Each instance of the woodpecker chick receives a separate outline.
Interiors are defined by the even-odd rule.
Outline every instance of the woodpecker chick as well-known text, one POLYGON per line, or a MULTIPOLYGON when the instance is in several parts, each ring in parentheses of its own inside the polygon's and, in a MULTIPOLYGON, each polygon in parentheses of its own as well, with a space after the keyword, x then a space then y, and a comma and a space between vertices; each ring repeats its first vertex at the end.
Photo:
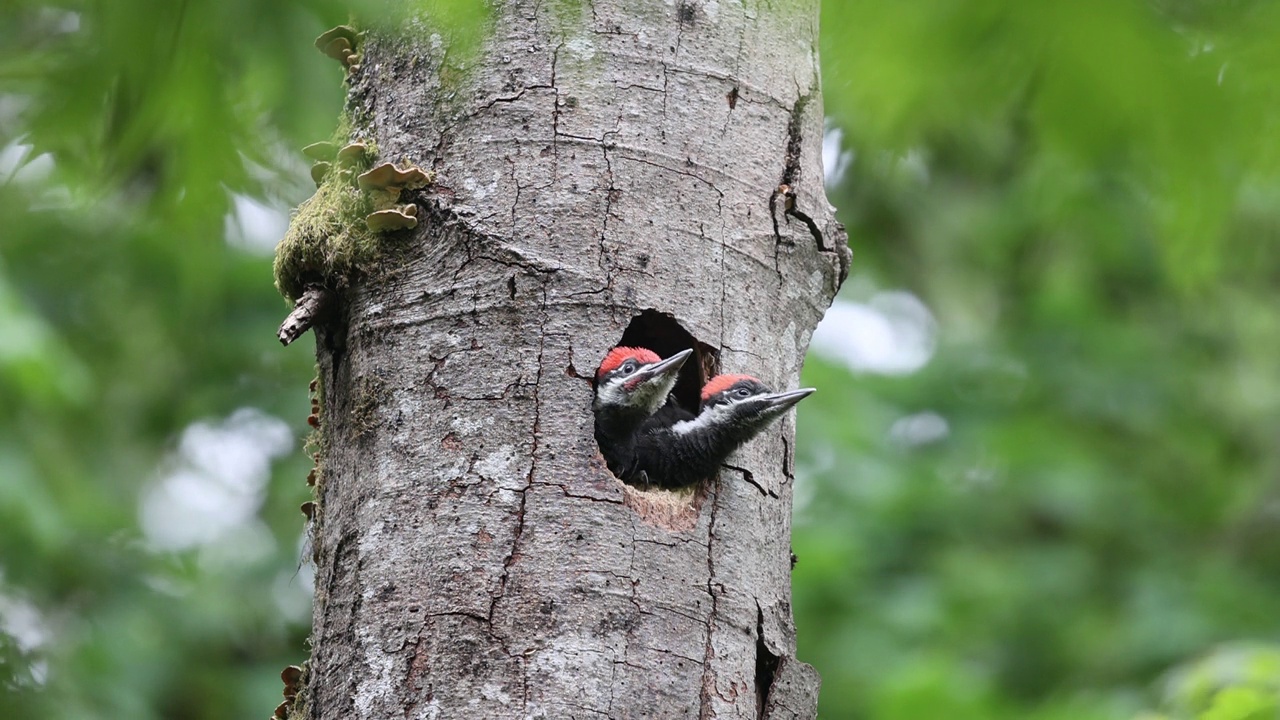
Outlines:
POLYGON ((687 349, 664 360, 648 348, 616 347, 608 353, 597 371, 593 404, 596 440, 610 470, 623 480, 629 468, 634 465, 635 435, 648 418, 662 409, 684 363, 692 353, 692 349, 687 349))
POLYGON ((649 483, 668 488, 691 485, 711 476, 734 451, 761 432, 814 390, 810 388, 774 393, 756 378, 744 375, 719 375, 704 386, 700 411, 696 418, 681 420, 665 426, 655 422, 646 423, 636 437, 633 476, 643 477, 649 483))

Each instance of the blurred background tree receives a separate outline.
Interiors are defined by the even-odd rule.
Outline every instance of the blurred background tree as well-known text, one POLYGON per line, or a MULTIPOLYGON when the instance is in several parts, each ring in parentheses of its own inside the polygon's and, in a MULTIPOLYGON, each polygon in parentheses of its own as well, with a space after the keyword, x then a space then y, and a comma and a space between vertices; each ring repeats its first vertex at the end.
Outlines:
MULTIPOLYGON (((1275 718, 1280 689, 1280 372, 1280 284, 1280 6, 1261 0, 984 0, 896 3, 827 1, 823 29, 829 182, 855 249, 854 273, 815 339, 805 381, 823 390, 800 408, 795 590, 801 656, 824 674, 824 718, 1275 718)), ((342 98, 339 67, 313 51, 310 40, 352 9, 336 0, 201 3, 148 0, 7 2, 0 14, 0 352, 0 717, 215 718, 266 716, 279 700, 278 669, 306 657, 310 579, 302 560, 307 389, 314 361, 305 346, 280 350, 273 335, 285 307, 271 286, 270 257, 292 207, 312 192, 299 147, 330 135, 342 98)), ((444 27, 475 28, 477 4, 431 2, 444 27)))

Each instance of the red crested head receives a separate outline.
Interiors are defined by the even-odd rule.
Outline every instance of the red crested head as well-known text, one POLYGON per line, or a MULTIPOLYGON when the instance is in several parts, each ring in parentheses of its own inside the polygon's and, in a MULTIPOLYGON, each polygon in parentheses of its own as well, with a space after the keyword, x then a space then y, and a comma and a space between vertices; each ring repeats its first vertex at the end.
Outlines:
POLYGON ((606 355, 597 372, 597 380, 616 369, 629 359, 633 359, 642 364, 649 364, 658 362, 662 359, 654 352, 646 348, 622 347, 615 347, 606 355))
POLYGON ((748 375, 722 374, 711 379, 703 388, 701 395, 701 400, 705 402, 714 396, 732 387, 742 381, 752 381, 758 384, 760 380, 748 375))

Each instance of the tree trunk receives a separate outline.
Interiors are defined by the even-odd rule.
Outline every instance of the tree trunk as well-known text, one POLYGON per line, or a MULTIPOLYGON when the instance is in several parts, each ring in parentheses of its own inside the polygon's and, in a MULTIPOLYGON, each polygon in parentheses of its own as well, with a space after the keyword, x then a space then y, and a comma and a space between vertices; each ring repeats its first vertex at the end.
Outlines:
POLYGON ((772 3, 597 1, 588 3, 506 2, 495 8, 477 52, 459 53, 424 20, 396 37, 370 32, 352 74, 348 109, 354 137, 376 141, 380 161, 408 162, 436 172, 435 183, 412 197, 421 207, 418 229, 382 236, 383 259, 341 292, 331 319, 316 329, 323 396, 320 472, 313 542, 317 564, 312 657, 297 711, 309 718, 791 718, 815 715, 818 677, 797 659, 789 590, 793 420, 789 418, 746 446, 722 473, 692 492, 641 491, 618 482, 606 469, 593 440, 590 379, 605 352, 624 338, 654 344, 664 354, 695 345, 700 359, 678 392, 689 402, 701 379, 719 371, 754 374, 776 389, 795 388, 810 334, 847 273, 848 251, 823 191, 816 0, 772 3))

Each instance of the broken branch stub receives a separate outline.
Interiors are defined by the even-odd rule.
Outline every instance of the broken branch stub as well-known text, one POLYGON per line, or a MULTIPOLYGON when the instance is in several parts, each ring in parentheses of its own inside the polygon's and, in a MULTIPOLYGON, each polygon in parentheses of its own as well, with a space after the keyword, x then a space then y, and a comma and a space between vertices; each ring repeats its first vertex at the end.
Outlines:
POLYGON ((316 285, 307 287, 293 309, 281 325, 278 331, 278 338, 283 345, 288 346, 314 325, 329 303, 330 291, 323 287, 316 285))

